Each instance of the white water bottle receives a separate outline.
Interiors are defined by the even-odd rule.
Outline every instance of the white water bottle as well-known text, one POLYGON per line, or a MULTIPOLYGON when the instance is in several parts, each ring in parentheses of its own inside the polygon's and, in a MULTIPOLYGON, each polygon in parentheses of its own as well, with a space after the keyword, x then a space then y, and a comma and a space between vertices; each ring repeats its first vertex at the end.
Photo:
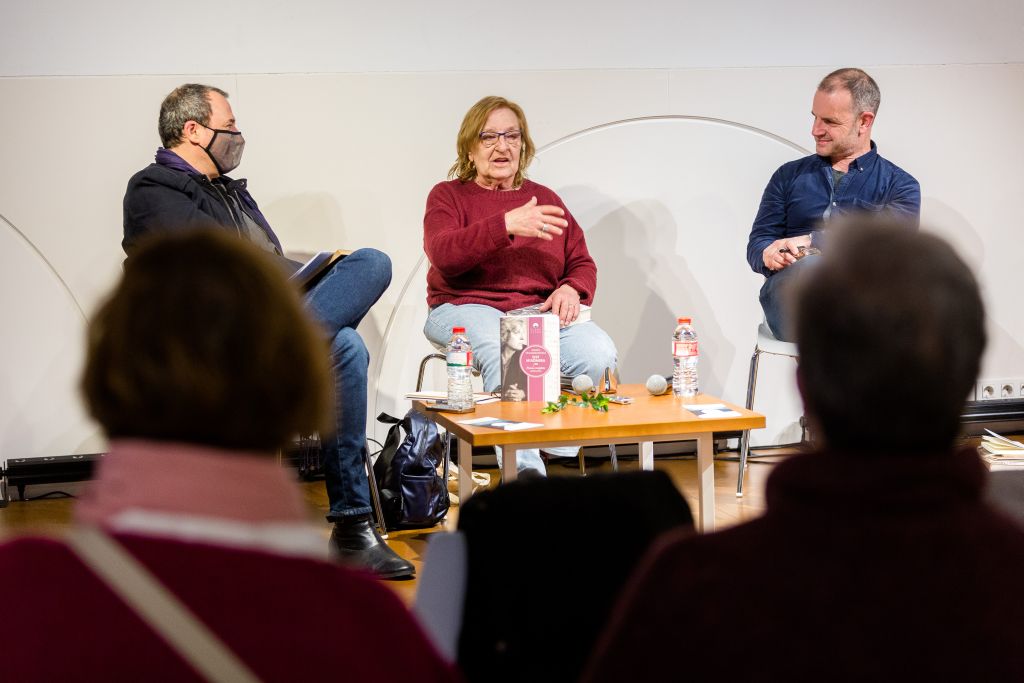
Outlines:
POLYGON ((677 318, 677 324, 673 336, 673 370, 672 387, 674 396, 689 397, 695 396, 698 392, 698 346, 697 335, 691 323, 691 318, 677 318))
POLYGON ((474 404, 471 375, 472 359, 472 350, 464 327, 453 327, 452 336, 446 351, 448 384, 447 389, 447 403, 453 408, 462 410, 472 408, 474 404))

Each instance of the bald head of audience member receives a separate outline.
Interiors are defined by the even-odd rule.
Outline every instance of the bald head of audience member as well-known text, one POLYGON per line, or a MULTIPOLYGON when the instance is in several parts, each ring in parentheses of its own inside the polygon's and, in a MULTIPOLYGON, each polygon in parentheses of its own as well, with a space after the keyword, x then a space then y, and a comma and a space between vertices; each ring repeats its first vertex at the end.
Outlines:
POLYGON ((897 219, 882 217, 876 219, 860 216, 836 225, 830 249, 809 275, 791 292, 799 354, 798 381, 808 416, 829 450, 865 452, 934 452, 949 448, 957 433, 963 405, 976 378, 986 341, 983 306, 977 282, 967 266, 946 242, 932 235, 907 230, 897 219))
POLYGON ((122 280, 96 314, 89 328, 86 366, 81 384, 89 411, 111 438, 136 438, 207 445, 232 450, 274 452, 295 436, 327 428, 333 400, 325 344, 303 310, 298 291, 291 287, 266 255, 235 237, 211 228, 150 238, 126 264, 122 280))

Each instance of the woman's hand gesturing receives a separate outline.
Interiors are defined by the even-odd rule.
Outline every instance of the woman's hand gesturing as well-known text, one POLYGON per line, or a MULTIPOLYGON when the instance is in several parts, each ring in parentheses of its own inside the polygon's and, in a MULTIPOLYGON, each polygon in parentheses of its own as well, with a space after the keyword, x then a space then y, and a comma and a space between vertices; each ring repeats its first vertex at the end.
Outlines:
POLYGON ((530 201, 522 206, 505 213, 505 226, 508 234, 542 239, 550 241, 556 235, 561 235, 568 223, 563 217, 565 213, 562 208, 552 205, 538 205, 536 197, 531 197, 530 201))

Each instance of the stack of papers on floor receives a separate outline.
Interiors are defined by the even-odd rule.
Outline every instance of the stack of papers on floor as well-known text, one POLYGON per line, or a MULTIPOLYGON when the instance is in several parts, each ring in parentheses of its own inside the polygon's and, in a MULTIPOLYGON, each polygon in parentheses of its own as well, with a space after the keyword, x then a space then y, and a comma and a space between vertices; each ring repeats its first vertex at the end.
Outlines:
POLYGON ((1009 439, 986 429, 989 435, 983 435, 979 450, 981 457, 990 471, 1024 470, 1024 443, 1009 439))

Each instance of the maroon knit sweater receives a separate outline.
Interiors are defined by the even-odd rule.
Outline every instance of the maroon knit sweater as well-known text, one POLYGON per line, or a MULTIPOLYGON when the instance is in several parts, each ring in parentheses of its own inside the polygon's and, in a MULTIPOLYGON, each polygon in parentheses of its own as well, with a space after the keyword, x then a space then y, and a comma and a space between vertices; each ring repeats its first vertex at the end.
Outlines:
POLYGON ((542 302, 560 285, 568 284, 578 291, 583 304, 591 304, 596 287, 596 266, 588 251, 582 230, 558 196, 548 188, 526 179, 519 190, 487 190, 472 182, 454 180, 437 184, 428 196, 424 221, 424 248, 430 263, 427 278, 429 307, 444 303, 463 304, 483 304, 505 311, 542 302), (535 196, 540 205, 554 205, 564 209, 568 227, 551 241, 532 238, 509 236, 505 230, 504 213, 523 205, 535 196))
POLYGON ((586 683, 688 681, 1024 681, 1024 651, 1019 640, 1024 617, 1024 531, 981 499, 986 473, 974 449, 945 453, 821 453, 793 457, 775 468, 767 482, 765 516, 712 535, 688 536, 676 531, 664 536, 634 574, 583 679, 586 683))
MULTIPOLYGON (((151 572, 264 681, 371 681, 375 683, 455 683, 462 678, 441 661, 419 626, 391 590, 370 578, 325 562, 258 551, 136 535, 117 535, 117 540, 151 572)), ((5 607, 16 617, 0 620, 0 647, 5 655, 3 681, 164 681, 187 682, 204 680, 61 542, 42 538, 21 538, 0 543, 0 575, 4 588, 5 607)))

